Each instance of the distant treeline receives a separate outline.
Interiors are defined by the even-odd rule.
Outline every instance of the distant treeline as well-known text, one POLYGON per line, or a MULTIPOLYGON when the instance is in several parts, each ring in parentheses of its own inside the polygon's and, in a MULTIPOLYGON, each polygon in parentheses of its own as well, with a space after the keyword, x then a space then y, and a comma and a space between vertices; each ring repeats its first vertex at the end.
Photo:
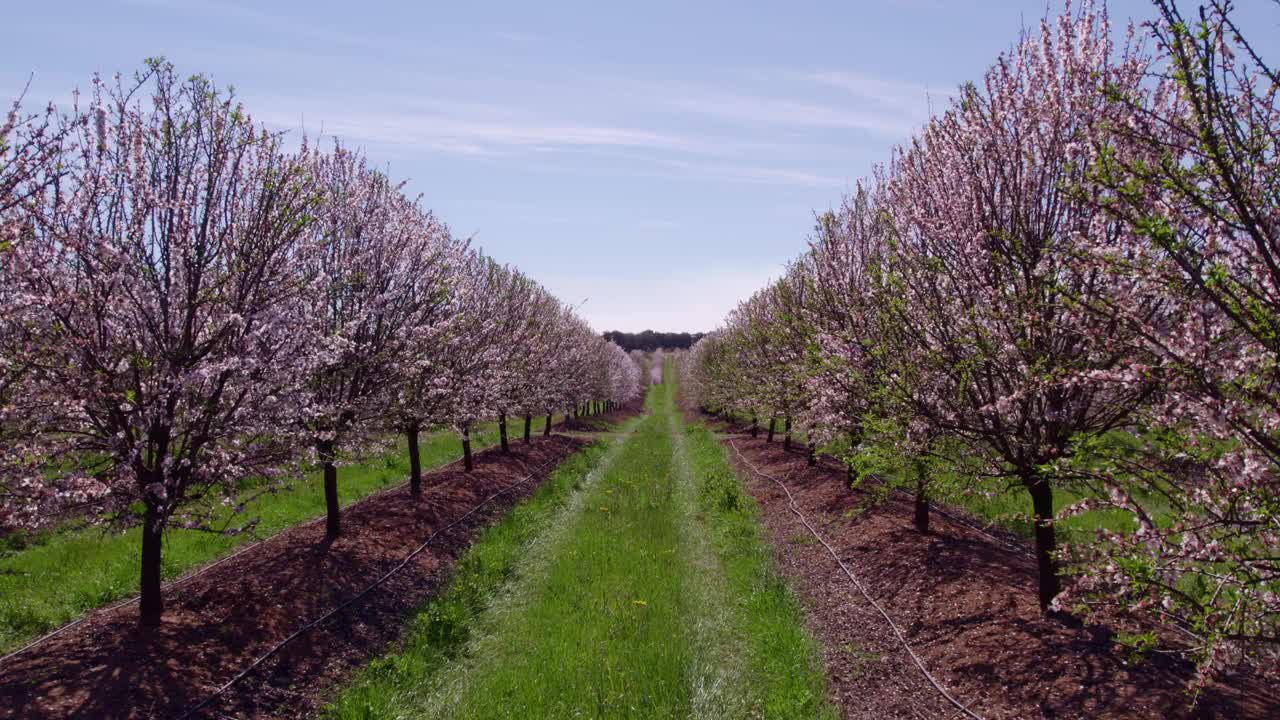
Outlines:
POLYGON ((636 349, 647 351, 652 351, 659 348, 672 349, 687 349, 703 337, 705 333, 671 332, 656 332, 649 329, 639 333, 632 333, 617 331, 608 331, 603 334, 604 338, 615 343, 628 351, 636 349))

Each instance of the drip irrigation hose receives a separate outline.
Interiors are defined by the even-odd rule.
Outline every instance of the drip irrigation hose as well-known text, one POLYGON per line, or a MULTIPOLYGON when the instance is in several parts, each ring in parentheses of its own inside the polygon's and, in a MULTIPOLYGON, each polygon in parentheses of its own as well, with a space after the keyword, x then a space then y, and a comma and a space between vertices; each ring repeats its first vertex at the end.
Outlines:
MULTIPOLYGON (((956 524, 964 527, 1006 548, 1021 554, 1034 555, 1034 550, 1016 542, 994 535, 981 526, 951 512, 936 503, 930 503, 930 510, 935 513, 956 524)), ((828 457, 819 458, 819 464, 830 469, 844 471, 847 467, 831 462, 828 457)), ((722 435, 723 439, 747 439, 746 434, 737 433, 722 435)), ((895 487, 892 491, 907 498, 913 497, 908 491, 895 487)))
POLYGON ((929 671, 910 645, 897 625, 876 600, 872 598, 864 586, 832 547, 810 523, 798 507, 792 494, 785 484, 776 478, 763 472, 742 454, 732 439, 728 439, 728 443, 738 457, 757 475, 771 480, 783 490, 787 497, 791 512, 796 515, 813 536, 818 540, 836 561, 843 572, 863 596, 878 612, 890 627, 899 642, 928 682, 949 702, 968 717, 974 720, 984 720, 981 716, 971 710, 947 691, 929 671))
POLYGON ((297 638, 356 603, 410 563, 415 558, 424 551, 435 538, 455 527, 480 510, 493 500, 529 482, 544 468, 564 458, 553 458, 538 466, 521 479, 486 498, 466 513, 433 532, 418 546, 397 564, 363 590, 317 618, 305 624, 276 644, 204 699, 177 716, 177 720, 186 720, 213 702, 234 685, 297 638))

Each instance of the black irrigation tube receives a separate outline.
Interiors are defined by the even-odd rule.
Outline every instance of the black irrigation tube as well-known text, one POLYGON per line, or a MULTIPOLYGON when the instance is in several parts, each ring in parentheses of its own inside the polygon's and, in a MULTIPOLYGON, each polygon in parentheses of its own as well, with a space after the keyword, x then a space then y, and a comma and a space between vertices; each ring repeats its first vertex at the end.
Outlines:
POLYGON ((256 659, 203 700, 178 715, 176 720, 185 720, 215 701, 224 693, 291 642, 359 601, 408 564, 428 547, 435 538, 455 527, 463 521, 480 510, 491 501, 529 482, 545 467, 565 458, 553 458, 540 465, 521 479, 486 498, 466 513, 433 532, 418 546, 397 564, 363 590, 319 617, 303 625, 256 659))
POLYGON ((862 595, 879 613, 890 627, 899 642, 928 682, 947 700, 960 711, 973 720, 984 720, 981 716, 971 710, 947 691, 929 671, 910 645, 896 623, 870 594, 832 547, 810 523, 798 507, 790 491, 784 483, 776 478, 763 472, 740 452, 733 440, 729 438, 728 443, 738 457, 758 475, 773 481, 783 490, 788 499, 790 509, 836 561, 843 572, 862 595))
MULTIPOLYGON (((247 545, 228 555, 213 562, 195 569, 163 585, 162 592, 167 593, 197 577, 257 547, 278 537, 285 532, 315 524, 325 519, 325 516, 320 516, 283 528, 278 532, 247 545)), ((138 601, 141 595, 135 595, 107 606, 91 610, 81 617, 31 641, 6 655, 0 657, 0 666, 17 656, 91 619, 138 601)), ((408 481, 376 491, 346 506, 343 511, 380 495, 397 490, 408 485, 408 481)), ((461 457, 424 474, 423 477, 439 474, 462 461, 461 457)))

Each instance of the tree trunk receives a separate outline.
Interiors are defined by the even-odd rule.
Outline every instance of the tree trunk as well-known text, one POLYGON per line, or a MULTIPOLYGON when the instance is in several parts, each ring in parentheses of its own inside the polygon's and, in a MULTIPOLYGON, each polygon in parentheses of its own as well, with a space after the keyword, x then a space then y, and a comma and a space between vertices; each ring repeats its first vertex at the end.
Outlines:
POLYGON ((769 424, 767 438, 767 442, 772 443, 774 439, 776 423, 776 417, 771 417, 769 424))
POLYGON ((419 442, 420 427, 418 422, 414 421, 407 426, 406 431, 410 464, 410 489, 412 495, 417 496, 421 495, 421 468, 419 442))
POLYGON ((1034 470, 1024 474, 1022 479, 1032 498, 1035 521, 1036 552, 1039 572, 1039 601, 1042 612, 1047 612, 1051 601, 1062 591, 1055 554, 1056 548, 1056 531, 1053 522, 1054 516, 1052 488, 1048 480, 1034 470))
POLYGON ((462 439, 462 443, 464 455, 464 467, 466 472, 471 472, 474 468, 471 445, 471 441, 469 433, 470 428, 469 423, 463 426, 462 439))
POLYGON ((163 610, 163 601, 161 587, 161 569, 163 520, 160 513, 151 500, 147 500, 142 532, 142 552, 141 556, 139 621, 142 626, 156 626, 160 624, 163 610))
POLYGON ((923 534, 927 534, 929 530, 930 514, 930 506, 926 491, 926 468, 924 463, 918 460, 915 461, 916 481, 914 516, 914 525, 917 531, 923 534))
POLYGON ((526 414, 524 418, 524 429, 523 440, 526 445, 530 443, 531 435, 531 426, 532 418, 531 414, 526 414))
POLYGON ((847 461, 847 479, 851 487, 854 480, 854 465, 853 458, 856 457, 855 453, 855 449, 858 445, 858 434, 854 431, 850 431, 849 436, 850 445, 849 458, 847 461))
POLYGON ((751 438, 758 438, 759 429, 759 425, 758 416, 753 414, 752 418, 751 433, 751 438))
POLYGON ((784 441, 784 449, 789 451, 791 449, 792 441, 792 421, 790 417, 786 417, 784 421, 784 430, 785 434, 784 441))
POLYGON ((499 414, 499 420, 500 446, 502 454, 509 454, 510 450, 509 447, 507 431, 507 417, 505 412, 499 414))
POLYGON ((551 432, 552 425, 553 415, 552 413, 547 413, 546 420, 543 433, 544 436, 549 436, 551 432))
POLYGON ((811 467, 816 466, 816 444, 814 441, 810 440, 808 444, 808 453, 807 464, 811 467))
POLYGON ((340 536, 340 513, 337 486, 337 473, 334 441, 329 440, 319 442, 318 450, 319 458, 322 464, 323 472, 323 480, 326 503, 326 538, 331 539, 340 536))

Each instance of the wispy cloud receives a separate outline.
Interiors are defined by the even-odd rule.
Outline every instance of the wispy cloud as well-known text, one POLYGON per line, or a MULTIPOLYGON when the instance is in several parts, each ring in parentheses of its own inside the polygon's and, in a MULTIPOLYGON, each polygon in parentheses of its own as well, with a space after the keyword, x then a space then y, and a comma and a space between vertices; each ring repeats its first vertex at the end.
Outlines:
MULTIPOLYGON (((696 147, 695 142, 677 135, 637 128, 519 118, 508 112, 506 119, 487 116, 448 115, 399 110, 367 111, 320 107, 308 113, 308 131, 317 132, 322 126, 324 135, 336 135, 348 140, 413 149, 473 155, 497 155, 520 150, 532 151, 559 148, 590 147, 614 147, 676 150, 696 147)), ((298 128, 299 116, 295 113, 269 109, 257 112, 258 119, 279 127, 298 128)))
POLYGON ((661 163, 685 172, 727 181, 757 184, 769 184, 792 185, 837 189, 848 183, 843 178, 794 168, 737 164, 723 164, 675 159, 664 159, 661 163))
POLYGON ((893 136, 900 135, 911 128, 910 118, 898 115, 863 111, 845 107, 771 97, 732 94, 710 91, 699 94, 673 97, 668 100, 670 106, 687 112, 714 117, 749 126, 779 126, 797 128, 817 127, 862 130, 893 136))
POLYGON ((532 33, 519 31, 499 30, 491 33, 494 38, 513 44, 523 46, 531 46, 544 44, 548 41, 545 37, 532 33))
POLYGON ((928 103, 936 104, 953 96, 952 89, 941 84, 935 87, 916 83, 887 79, 850 71, 820 71, 807 74, 807 78, 815 83, 846 92, 861 102, 908 117, 917 118, 926 117, 930 109, 928 103))
POLYGON ((294 56, 319 55, 332 56, 337 49, 341 48, 376 51, 383 54, 394 46, 387 34, 356 33, 345 29, 335 29, 320 22, 320 18, 297 14, 286 16, 270 12, 271 3, 262 3, 256 6, 220 0, 118 0, 122 5, 146 7, 152 11, 201 15, 208 18, 241 20, 259 26, 270 26, 277 38, 272 47, 247 48, 256 53, 274 51, 285 45, 283 38, 290 37, 314 42, 321 51, 290 51, 294 56))
POLYGON ((497 90, 480 101, 471 96, 467 85, 401 94, 384 90, 364 94, 280 96, 276 94, 248 99, 258 118, 278 127, 339 136, 356 145, 401 152, 440 153, 519 162, 521 169, 582 174, 666 177, 691 176, 736 183, 822 188, 835 191, 848 187, 848 177, 831 169, 858 144, 879 147, 906 136, 928 116, 924 87, 848 72, 725 72, 725 87, 712 81, 660 83, 654 80, 601 73, 560 77, 537 87, 497 90))

